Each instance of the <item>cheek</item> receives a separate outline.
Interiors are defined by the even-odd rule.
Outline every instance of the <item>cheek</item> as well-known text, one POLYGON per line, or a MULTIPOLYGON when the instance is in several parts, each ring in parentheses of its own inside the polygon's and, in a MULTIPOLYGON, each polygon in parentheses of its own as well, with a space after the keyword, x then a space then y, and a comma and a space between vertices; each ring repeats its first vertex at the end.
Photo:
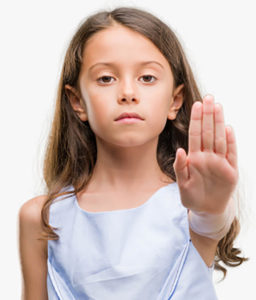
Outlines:
POLYGON ((109 107, 110 106, 106 105, 107 101, 107 99, 96 99, 94 98, 93 100, 89 102, 88 113, 88 117, 91 122, 97 121, 95 122, 104 124, 104 120, 107 120, 106 116, 108 115, 109 107))
POLYGON ((94 96, 93 98, 88 98, 88 121, 92 130, 97 136, 101 136, 103 138, 102 134, 106 135, 108 131, 108 128, 111 128, 111 125, 114 119, 112 103, 108 97, 104 96, 105 97, 101 96, 99 97, 95 95, 94 96))
POLYGON ((169 87, 169 89, 165 88, 167 89, 162 89, 156 93, 151 93, 149 100, 150 105, 146 106, 148 118, 151 129, 151 130, 155 131, 156 130, 160 132, 164 129, 167 119, 170 105, 171 101, 171 92, 169 87))
POLYGON ((150 112, 159 116, 159 118, 166 116, 167 117, 169 106, 170 108, 171 98, 171 92, 172 92, 170 88, 167 88, 163 86, 163 87, 157 89, 154 91, 153 89, 151 92, 148 96, 148 99, 150 104, 148 108, 152 111, 150 112))
POLYGON ((85 96, 85 101, 86 103, 88 116, 89 120, 93 121, 93 119, 97 119, 99 121, 104 121, 104 115, 108 114, 108 112, 111 108, 111 99, 113 99, 109 93, 101 89, 93 88, 92 90, 88 89, 88 91, 86 95, 85 96))

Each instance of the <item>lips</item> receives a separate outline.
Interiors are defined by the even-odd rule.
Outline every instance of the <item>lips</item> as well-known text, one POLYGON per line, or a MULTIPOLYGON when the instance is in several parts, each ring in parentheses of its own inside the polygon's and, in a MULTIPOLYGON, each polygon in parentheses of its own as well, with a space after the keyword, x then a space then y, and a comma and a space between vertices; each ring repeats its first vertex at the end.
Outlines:
POLYGON ((127 113, 129 112, 125 112, 123 113, 118 117, 114 120, 117 121, 124 118, 136 118, 142 120, 144 120, 140 115, 134 112, 131 112, 127 113))

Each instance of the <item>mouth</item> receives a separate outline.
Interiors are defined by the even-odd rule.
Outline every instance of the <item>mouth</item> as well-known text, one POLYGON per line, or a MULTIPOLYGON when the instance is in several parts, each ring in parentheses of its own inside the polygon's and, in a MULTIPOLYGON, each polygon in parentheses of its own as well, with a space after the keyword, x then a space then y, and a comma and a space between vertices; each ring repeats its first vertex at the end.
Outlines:
POLYGON ((115 122, 128 124, 141 122, 144 120, 138 118, 124 117, 125 118, 121 118, 117 120, 115 120, 117 121, 115 122))
POLYGON ((144 120, 140 115, 134 112, 125 112, 123 113, 116 118, 115 121, 125 120, 129 120, 130 118, 130 121, 139 120, 144 120))

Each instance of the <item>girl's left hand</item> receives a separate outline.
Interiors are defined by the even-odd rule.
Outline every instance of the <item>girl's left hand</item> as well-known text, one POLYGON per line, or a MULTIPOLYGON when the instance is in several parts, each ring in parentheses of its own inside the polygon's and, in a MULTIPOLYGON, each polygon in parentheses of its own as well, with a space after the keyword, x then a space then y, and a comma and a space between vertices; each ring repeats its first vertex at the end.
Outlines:
POLYGON ((232 127, 225 127, 222 106, 219 104, 215 104, 212 96, 209 95, 203 98, 203 103, 198 101, 193 104, 189 129, 189 147, 187 156, 184 149, 179 148, 176 153, 176 158, 174 164, 174 168, 182 202, 184 206, 194 211, 218 214, 223 213, 232 195, 238 180, 237 156, 235 136, 232 127))

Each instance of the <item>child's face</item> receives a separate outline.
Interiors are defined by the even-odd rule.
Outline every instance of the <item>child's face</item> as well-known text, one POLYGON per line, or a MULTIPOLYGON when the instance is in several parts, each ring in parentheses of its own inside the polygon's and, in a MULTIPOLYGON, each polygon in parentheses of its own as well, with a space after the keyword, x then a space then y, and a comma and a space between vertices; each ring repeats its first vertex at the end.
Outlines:
POLYGON ((173 76, 168 61, 151 41, 142 35, 123 26, 117 25, 94 34, 87 42, 83 54, 83 61, 79 79, 80 91, 75 93, 73 88, 66 86, 71 95, 70 99, 73 109, 79 113, 81 120, 87 120, 96 137, 115 145, 124 146, 136 146, 159 136, 165 126, 167 119, 175 119, 177 112, 183 103, 182 85, 173 90, 173 76), (122 123, 114 120, 123 112, 135 112, 144 119, 133 123, 122 123), (143 64, 150 61, 151 63, 143 64))

